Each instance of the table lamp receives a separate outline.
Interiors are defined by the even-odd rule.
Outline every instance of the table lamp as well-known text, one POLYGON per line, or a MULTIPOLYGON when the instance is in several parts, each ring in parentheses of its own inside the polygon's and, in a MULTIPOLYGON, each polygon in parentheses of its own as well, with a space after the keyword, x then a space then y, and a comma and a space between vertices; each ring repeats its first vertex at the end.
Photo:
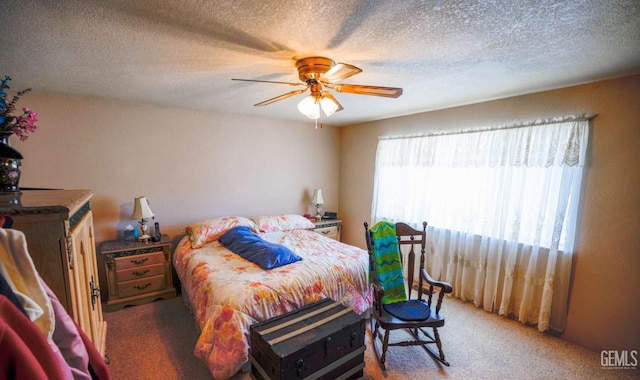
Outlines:
POLYGON ((322 195, 322 190, 318 188, 315 188, 314 191, 311 201, 311 204, 315 205, 316 209, 316 213, 315 218, 318 222, 322 219, 322 215, 321 217, 320 212, 321 207, 324 203, 324 201, 322 195))
POLYGON ((154 217, 154 213, 151 210, 149 206, 148 201, 145 196, 141 196, 134 199, 134 208, 130 219, 139 219, 140 228, 139 226, 140 232, 138 239, 140 241, 146 242, 150 240, 150 236, 148 233, 148 228, 146 224, 147 219, 154 217))

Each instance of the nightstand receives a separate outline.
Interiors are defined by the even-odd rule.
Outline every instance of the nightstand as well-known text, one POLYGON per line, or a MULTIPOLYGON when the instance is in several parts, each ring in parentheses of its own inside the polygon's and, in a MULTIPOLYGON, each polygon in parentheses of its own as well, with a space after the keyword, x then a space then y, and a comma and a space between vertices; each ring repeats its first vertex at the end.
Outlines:
POLYGON ((168 235, 162 235, 160 242, 143 242, 119 240, 114 240, 103 242, 100 247, 100 252, 104 259, 108 285, 108 299, 105 310, 110 311, 118 310, 128 305, 139 305, 161 298, 168 299, 176 296, 176 291, 173 286, 172 275, 171 257, 170 252, 171 242, 168 235))
POLYGON ((314 221, 313 222, 316 226, 313 230, 323 235, 338 241, 340 241, 341 232, 342 224, 342 220, 336 219, 331 220, 325 219, 326 220, 314 221))

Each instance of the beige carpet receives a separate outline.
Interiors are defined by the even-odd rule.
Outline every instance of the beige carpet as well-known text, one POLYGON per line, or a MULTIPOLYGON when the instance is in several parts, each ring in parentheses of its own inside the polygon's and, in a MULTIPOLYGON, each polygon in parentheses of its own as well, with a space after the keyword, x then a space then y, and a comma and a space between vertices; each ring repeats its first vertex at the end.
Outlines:
MULTIPOLYGON (((523 326, 518 322, 486 312, 452 298, 446 298, 443 310, 447 319, 445 327, 440 330, 446 357, 452 366, 445 367, 436 362, 419 347, 396 347, 388 349, 387 372, 381 371, 377 363, 367 333, 365 379, 486 379, 611 379, 640 378, 640 370, 604 369, 600 363, 600 354, 569 343, 561 339, 540 333, 534 328, 523 326)), ((192 354, 197 337, 194 320, 182 303, 181 297, 168 300, 163 300, 110 313, 105 313, 104 317, 108 324, 107 339, 107 352, 111 362, 109 366, 115 380, 176 379, 211 379, 210 375, 205 365, 192 354)), ((249 379, 249 374, 237 374, 234 379, 249 379)))

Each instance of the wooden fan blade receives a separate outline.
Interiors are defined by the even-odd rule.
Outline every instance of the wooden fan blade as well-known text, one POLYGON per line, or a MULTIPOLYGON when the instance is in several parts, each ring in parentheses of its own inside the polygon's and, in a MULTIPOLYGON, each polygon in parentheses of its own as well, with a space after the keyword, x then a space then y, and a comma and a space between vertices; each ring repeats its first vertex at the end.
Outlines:
POLYGON ((325 83, 336 83, 340 81, 350 77, 361 72, 361 69, 352 65, 342 63, 338 63, 318 78, 318 81, 325 83))
POLYGON ((360 85, 344 84, 340 84, 332 87, 335 91, 346 93, 349 93, 363 95, 380 96, 385 97, 396 98, 402 95, 402 88, 389 87, 371 86, 360 85))
POLYGON ((261 80, 241 79, 236 79, 234 78, 230 80, 239 81, 253 82, 266 83, 285 84, 293 86, 306 86, 306 84, 304 83, 297 83, 287 82, 273 81, 261 80))
POLYGON ((338 107, 335 112, 336 112, 340 111, 344 109, 343 107, 337 99, 330 93, 326 91, 322 93, 324 97, 328 98, 334 102, 338 107))
POLYGON ((256 104, 253 106, 263 106, 294 96, 302 93, 306 91, 308 87, 306 88, 301 90, 297 90, 278 96, 256 104))

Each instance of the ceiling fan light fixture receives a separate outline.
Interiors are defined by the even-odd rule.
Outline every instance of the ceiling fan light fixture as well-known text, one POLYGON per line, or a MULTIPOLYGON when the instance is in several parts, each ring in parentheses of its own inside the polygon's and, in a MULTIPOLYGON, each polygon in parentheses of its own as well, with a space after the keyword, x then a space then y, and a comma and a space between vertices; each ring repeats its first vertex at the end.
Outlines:
POLYGON ((302 100, 298 104, 298 110, 304 115, 311 119, 318 119, 320 116, 320 106, 313 95, 309 95, 302 100))
POLYGON ((309 95, 299 102, 298 106, 298 110, 304 115, 311 119, 318 119, 320 116, 320 108, 324 113, 328 117, 334 114, 340 107, 332 98, 323 95, 319 97, 313 95, 309 95))
POLYGON ((258 103, 253 106, 263 106, 298 95, 310 90, 310 95, 298 102, 298 110, 304 115, 316 121, 316 127, 322 111, 328 117, 344 109, 340 103, 329 90, 346 93, 394 98, 402 96, 402 88, 348 84, 337 83, 363 71, 359 67, 344 63, 336 63, 330 58, 314 56, 298 59, 296 63, 300 83, 274 81, 251 79, 231 79, 239 81, 284 84, 294 86, 302 86, 306 88, 292 91, 258 103))
POLYGON ((337 104, 330 98, 323 96, 321 97, 320 104, 322 109, 326 116, 328 117, 334 114, 339 108, 338 104, 337 104))

